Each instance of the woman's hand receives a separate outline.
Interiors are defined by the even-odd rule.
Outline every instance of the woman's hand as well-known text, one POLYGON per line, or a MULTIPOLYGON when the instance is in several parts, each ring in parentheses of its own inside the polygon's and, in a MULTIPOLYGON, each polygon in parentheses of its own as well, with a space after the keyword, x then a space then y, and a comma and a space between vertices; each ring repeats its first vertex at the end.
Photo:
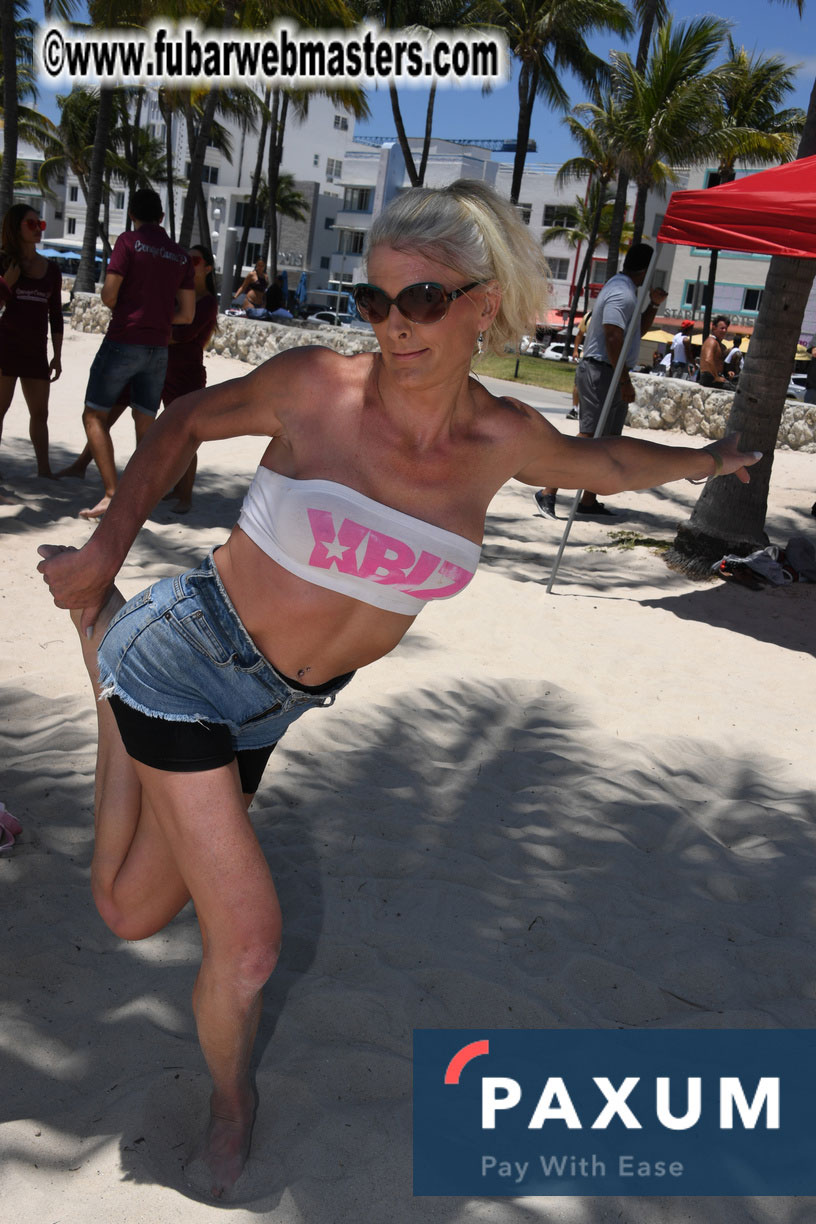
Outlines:
POLYGON ((82 609, 81 630, 90 636, 99 613, 109 597, 114 580, 107 572, 97 568, 86 554, 87 546, 81 550, 63 546, 43 545, 38 547, 38 554, 42 558, 37 567, 50 591, 56 606, 63 609, 82 609))
POLYGON ((55 355, 49 364, 50 376, 49 381, 52 383, 58 380, 62 371, 61 361, 59 357, 55 355))
POLYGON ((758 462, 762 457, 762 451, 743 452, 738 449, 741 436, 738 432, 733 432, 724 438, 710 444, 703 449, 712 455, 716 465, 716 469, 710 476, 719 476, 731 474, 735 474, 742 483, 750 483, 750 477, 747 468, 758 462))
POLYGON ((3 278, 10 289, 15 285, 21 273, 20 265, 12 259, 3 274, 3 278))

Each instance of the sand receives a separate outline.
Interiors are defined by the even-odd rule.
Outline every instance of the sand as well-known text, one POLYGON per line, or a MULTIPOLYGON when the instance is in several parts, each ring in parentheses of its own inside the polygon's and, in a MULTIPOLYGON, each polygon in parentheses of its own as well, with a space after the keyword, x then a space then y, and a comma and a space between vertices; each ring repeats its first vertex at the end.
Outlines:
MULTIPOLYGON (((813 585, 753 592, 730 585, 693 583, 672 572, 649 547, 616 548, 612 531, 668 540, 698 494, 688 483, 616 496, 617 520, 576 522, 554 594, 544 589, 563 525, 534 516, 531 491, 511 482, 491 504, 482 567, 465 596, 428 608, 393 655, 363 672, 333 708, 298 722, 274 757, 256 801, 254 820, 281 895, 285 924, 283 957, 267 991, 256 1061, 261 1102, 251 1160, 230 1204, 231 1220, 275 1224, 353 1224, 384 1221, 684 1224, 805 1221, 816 1209, 812 1200, 740 1198, 413 1198, 411 1190, 411 1031, 418 1027, 815 1027, 816 991, 813 882, 816 857, 813 585)), ((2 995, 0 1129, 0 1214, 4 1224, 198 1224, 226 1210, 191 1198, 181 1173, 208 1090, 188 1003, 199 955, 198 929, 189 908, 162 933, 138 945, 120 942, 101 924, 89 896, 95 716, 74 633, 35 573, 38 543, 83 544, 93 528, 75 516, 98 497, 98 478, 53 484, 34 478, 25 407, 18 393, 8 416, 2 448, 0 797, 25 827, 14 852, 0 858, 2 995)), ((225 536, 264 445, 257 438, 204 447, 192 512, 181 518, 161 504, 144 528, 121 574, 125 595, 192 562, 225 536)), ((816 456, 779 452, 775 458, 767 528, 773 542, 816 531, 809 509, 816 495, 816 456)), ((82 445, 81 400, 97 338, 68 330, 63 378, 52 391, 52 456, 58 467, 82 445)), ((567 396, 531 391, 533 401, 566 430, 567 396)), ((210 383, 249 371, 236 361, 208 356, 210 383)), ((132 426, 124 418, 113 433, 122 459, 131 447, 132 426)))

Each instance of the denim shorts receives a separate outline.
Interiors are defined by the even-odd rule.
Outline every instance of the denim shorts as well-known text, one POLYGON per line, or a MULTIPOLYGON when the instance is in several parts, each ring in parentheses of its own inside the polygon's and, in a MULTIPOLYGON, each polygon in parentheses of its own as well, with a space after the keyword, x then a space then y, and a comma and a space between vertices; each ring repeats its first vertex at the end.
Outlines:
POLYGON ((351 681, 352 672, 317 687, 305 687, 279 673, 254 645, 230 601, 209 554, 200 567, 160 581, 128 602, 115 616, 101 642, 98 654, 102 698, 119 698, 113 704, 115 715, 121 704, 128 708, 118 720, 126 750, 136 759, 159 769, 187 772, 214 768, 237 757, 241 765, 241 753, 271 750, 289 726, 309 708, 333 704, 336 694, 351 681), (132 711, 147 718, 130 718, 132 711))
POLYGON ((136 410, 155 417, 159 407, 167 369, 168 351, 166 347, 125 344, 104 339, 91 366, 85 397, 85 405, 97 411, 107 412, 115 405, 122 390, 130 384, 130 404, 136 410))

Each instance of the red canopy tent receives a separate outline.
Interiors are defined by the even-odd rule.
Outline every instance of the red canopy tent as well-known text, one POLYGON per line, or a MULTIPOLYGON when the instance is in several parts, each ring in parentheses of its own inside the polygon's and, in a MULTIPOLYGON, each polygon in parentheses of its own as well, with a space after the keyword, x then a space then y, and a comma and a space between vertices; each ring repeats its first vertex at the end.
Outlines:
POLYGON ((781 165, 713 188, 674 192, 657 237, 658 242, 777 255, 816 258, 816 155, 781 165))

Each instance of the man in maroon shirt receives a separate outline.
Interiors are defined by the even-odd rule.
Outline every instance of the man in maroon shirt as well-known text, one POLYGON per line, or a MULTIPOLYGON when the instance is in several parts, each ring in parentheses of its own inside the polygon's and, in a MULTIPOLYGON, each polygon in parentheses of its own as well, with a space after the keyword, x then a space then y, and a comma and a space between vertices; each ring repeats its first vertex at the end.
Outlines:
POLYGON ((172 324, 191 323, 195 309, 192 265, 186 252, 169 238, 162 226, 163 212, 160 198, 154 190, 140 189, 132 195, 128 212, 135 228, 120 235, 115 244, 101 292, 102 302, 113 311, 109 328, 90 370, 83 421, 91 450, 104 484, 104 496, 96 505, 80 512, 82 518, 96 519, 103 515, 116 488, 117 480, 109 416, 122 389, 129 383, 137 445, 156 416, 164 383, 172 324))

